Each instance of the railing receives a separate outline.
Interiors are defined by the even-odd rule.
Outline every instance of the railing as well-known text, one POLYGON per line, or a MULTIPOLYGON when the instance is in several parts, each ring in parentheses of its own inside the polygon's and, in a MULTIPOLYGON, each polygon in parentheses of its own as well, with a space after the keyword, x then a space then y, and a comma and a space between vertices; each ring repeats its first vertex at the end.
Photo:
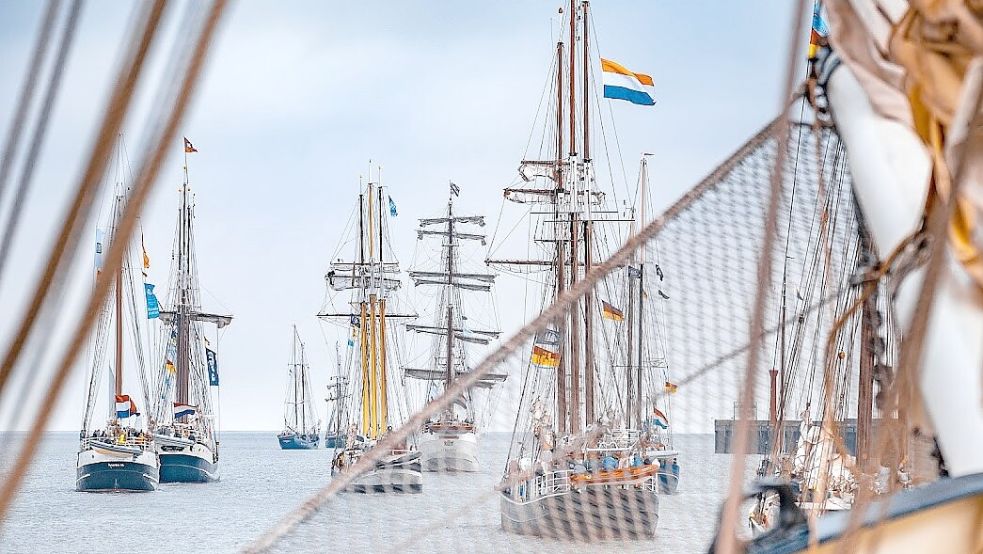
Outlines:
POLYGON ((145 436, 128 436, 120 440, 120 436, 103 436, 101 437, 86 437, 82 439, 82 443, 83 447, 91 447, 99 444, 106 445, 137 447, 143 449, 148 448, 152 442, 152 438, 145 436))

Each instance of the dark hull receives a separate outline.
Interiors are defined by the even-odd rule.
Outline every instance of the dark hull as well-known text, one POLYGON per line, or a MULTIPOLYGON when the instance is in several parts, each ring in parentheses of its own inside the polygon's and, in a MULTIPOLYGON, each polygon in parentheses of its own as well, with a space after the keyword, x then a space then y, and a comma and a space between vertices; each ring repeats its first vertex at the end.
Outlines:
POLYGON ((659 490, 660 494, 676 494, 678 488, 679 476, 678 465, 672 473, 664 472, 660 472, 658 475, 659 490))
POLYGON ((554 539, 587 541, 614 539, 640 539, 653 537, 657 526, 659 501, 654 491, 630 487, 626 490, 619 487, 592 487, 534 499, 518 503, 507 493, 501 493, 501 524, 506 532, 554 539))
POLYGON ((363 485, 356 484, 348 486, 347 492, 366 494, 383 493, 422 493, 423 488, 422 484, 396 484, 374 485, 363 485))
POLYGON ((340 449, 345 447, 345 441, 346 437, 342 435, 327 435, 325 438, 325 448, 334 449, 340 449))
POLYGON ((159 480, 158 468, 148 465, 134 462, 116 461, 86 464, 77 469, 77 490, 85 492, 138 491, 156 491, 159 480))
POLYGON ((159 456, 160 462, 160 482, 167 483, 175 482, 194 483, 206 483, 218 480, 218 465, 200 457, 186 454, 171 454, 161 452, 159 456))
POLYGON ((297 435, 279 435, 278 439, 280 447, 285 450, 302 449, 314 449, 318 447, 319 437, 312 439, 314 440, 305 439, 297 435))

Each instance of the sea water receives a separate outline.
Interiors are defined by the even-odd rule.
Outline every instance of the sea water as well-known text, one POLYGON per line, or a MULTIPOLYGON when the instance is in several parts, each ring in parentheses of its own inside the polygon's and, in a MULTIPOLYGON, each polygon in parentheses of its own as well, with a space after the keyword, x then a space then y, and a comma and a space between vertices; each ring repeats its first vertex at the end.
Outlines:
MULTIPOLYGON (((158 491, 146 493, 81 493, 75 491, 77 436, 71 433, 49 433, 44 437, 37 457, 6 522, 0 525, 0 553, 72 552, 119 553, 124 552, 234 552, 242 549, 330 480, 331 449, 282 451, 273 432, 226 432, 221 437, 220 481, 208 484, 161 484, 158 491)), ((340 494, 277 544, 276 552, 585 552, 585 545, 505 534, 500 527, 499 498, 493 487, 501 478, 509 443, 508 433, 487 433, 480 438, 483 471, 469 474, 424 473, 423 494, 387 495, 340 494)), ((676 435, 674 444, 680 453, 681 476, 678 495, 660 497, 660 516, 655 538, 650 541, 608 542, 590 546, 590 552, 705 552, 712 539, 728 480, 730 456, 714 454, 712 435, 676 435)), ((3 454, 0 471, 7 472, 11 459, 3 454)), ((2 443, 10 447, 9 434, 2 443)))

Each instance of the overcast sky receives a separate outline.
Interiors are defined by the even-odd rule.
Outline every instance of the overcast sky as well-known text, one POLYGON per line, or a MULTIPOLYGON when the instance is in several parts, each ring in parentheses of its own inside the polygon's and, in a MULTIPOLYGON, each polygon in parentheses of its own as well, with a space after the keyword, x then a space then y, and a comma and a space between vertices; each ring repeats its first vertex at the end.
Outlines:
MULTIPOLYGON (((204 308, 236 316, 221 339, 222 425, 226 430, 277 429, 282 425, 282 393, 290 344, 290 325, 296 323, 308 346, 319 391, 333 365, 334 328, 320 326, 315 317, 325 295, 323 277, 370 159, 383 166, 383 179, 398 207, 396 249, 407 266, 413 253, 415 219, 440 212, 450 178, 463 188, 458 209, 487 215, 493 224, 502 204, 501 188, 512 182, 529 138, 550 66, 557 27, 557 1, 437 2, 283 2, 244 0, 235 4, 215 47, 198 96, 181 131, 200 149, 191 160, 192 186, 197 195, 197 242, 204 308)), ((610 106, 619 139, 609 146, 615 167, 623 164, 633 188, 640 153, 654 152, 650 165, 654 202, 665 207, 776 115, 785 62, 790 1, 722 1, 591 2, 600 55, 654 77, 658 104, 650 109, 619 102, 610 106)), ((77 177, 100 113, 131 14, 129 4, 96 0, 87 3, 17 246, 0 294, 0 340, 6 341, 64 208, 66 192, 77 177)), ((42 2, 0 1, 0 130, 6 132, 43 8, 42 2)), ((152 260, 151 281, 166 283, 181 172, 178 143, 142 222, 152 260)), ((83 402, 84 359, 55 409, 54 429, 78 430, 83 402)), ((515 330, 528 314, 502 310, 502 327, 515 330)), ((125 136, 141 136, 140 118, 133 118, 125 136)))

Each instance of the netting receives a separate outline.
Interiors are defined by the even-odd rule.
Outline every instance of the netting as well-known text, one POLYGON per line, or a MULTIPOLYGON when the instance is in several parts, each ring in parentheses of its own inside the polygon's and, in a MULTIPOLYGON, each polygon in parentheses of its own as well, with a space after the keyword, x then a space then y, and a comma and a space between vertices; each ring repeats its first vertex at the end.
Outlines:
MULTIPOLYGON (((857 495, 861 473, 854 458, 859 448, 871 448, 872 383, 861 393, 861 366, 892 359, 895 349, 882 301, 871 295, 872 311, 861 310, 863 283, 874 258, 862 236, 843 145, 829 128, 797 123, 789 127, 775 222, 766 221, 780 125, 773 123, 756 135, 702 182, 589 273, 582 268, 542 313, 474 368, 474 375, 459 380, 365 454, 356 466, 339 470, 330 484, 253 546, 259 549, 368 548, 377 551, 580 551, 583 541, 596 541, 601 551, 702 549, 711 543, 718 526, 717 515, 728 487, 727 472, 739 412, 737 408, 751 349, 758 349, 749 464, 744 465, 747 484, 757 477, 780 477, 798 486, 796 502, 815 513, 849 507, 857 495), (419 425, 454 402, 454 398, 487 372, 508 373, 522 385, 512 433, 447 434, 444 457, 460 453, 463 441, 480 459, 480 471, 470 473, 423 472, 421 494, 399 494, 401 480, 421 466, 411 445, 419 425), (766 233, 775 233, 768 283, 757 279, 766 233), (750 328, 754 298, 765 295, 763 328, 756 332, 750 328), (571 340, 580 340, 575 356, 571 340)), ((746 535, 764 530, 774 515, 774 495, 760 494, 738 520, 746 535)), ((865 476, 905 469, 865 468, 865 476)), ((501 402, 492 409, 514 410, 514 403, 501 402)), ((556 277, 541 282, 556 287, 556 277)))

